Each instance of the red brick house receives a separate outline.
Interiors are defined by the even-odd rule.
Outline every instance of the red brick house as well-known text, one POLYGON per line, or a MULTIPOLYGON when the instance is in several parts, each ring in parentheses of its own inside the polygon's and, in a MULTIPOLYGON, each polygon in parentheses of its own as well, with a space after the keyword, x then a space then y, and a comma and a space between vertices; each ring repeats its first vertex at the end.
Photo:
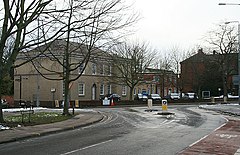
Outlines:
POLYGON ((176 74, 172 71, 160 69, 147 68, 145 73, 144 74, 144 81, 141 82, 141 85, 145 85, 148 94, 153 93, 159 94, 162 98, 172 92, 177 92, 177 74, 176 74))
POLYGON ((236 86, 233 85, 232 81, 232 77, 233 75, 237 75, 237 65, 238 65, 237 61, 238 53, 220 54, 216 54, 216 52, 213 52, 213 54, 205 54, 202 49, 199 49, 197 54, 194 55, 186 59, 180 63, 181 67, 180 88, 181 92, 194 92, 198 93, 199 96, 201 96, 202 91, 210 91, 212 95, 216 95, 223 94, 223 89, 224 90, 228 91, 225 93, 235 93, 236 95, 237 89, 236 91, 236 86))

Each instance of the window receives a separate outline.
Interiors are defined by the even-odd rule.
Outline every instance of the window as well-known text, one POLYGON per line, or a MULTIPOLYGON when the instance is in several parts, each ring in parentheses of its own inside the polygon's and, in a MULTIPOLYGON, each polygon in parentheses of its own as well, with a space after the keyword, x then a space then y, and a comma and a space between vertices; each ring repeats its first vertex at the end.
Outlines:
POLYGON ((109 64, 107 71, 107 75, 110 76, 111 74, 111 69, 112 69, 110 65, 109 64))
POLYGON ((100 66, 100 74, 103 75, 104 75, 104 65, 100 66))
POLYGON ((92 74, 95 75, 96 75, 96 64, 94 63, 92 63, 92 74))
POLYGON ((107 93, 110 94, 111 94, 111 86, 112 85, 108 84, 107 89, 107 93))
POLYGON ((63 80, 62 87, 62 93, 64 97, 65 91, 64 93, 65 87, 65 82, 63 80))
POLYGON ((78 95, 81 96, 85 95, 85 84, 83 83, 78 83, 78 95))
POLYGON ((122 95, 127 95, 127 86, 122 86, 122 95))
POLYGON ((100 87, 100 95, 104 95, 104 84, 101 84, 100 87))
POLYGON ((85 73, 84 66, 85 68, 84 64, 84 63, 80 65, 79 68, 79 74, 82 74, 80 73, 84 74, 85 73))

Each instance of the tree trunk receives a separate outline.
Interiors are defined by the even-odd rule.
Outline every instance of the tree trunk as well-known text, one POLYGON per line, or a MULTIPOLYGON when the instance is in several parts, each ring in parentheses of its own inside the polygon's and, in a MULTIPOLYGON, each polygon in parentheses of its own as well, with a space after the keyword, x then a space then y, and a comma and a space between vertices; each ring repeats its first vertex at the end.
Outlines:
POLYGON ((2 97, 2 92, 3 78, 3 72, 2 61, 0 60, 1 61, 0 64, 1 65, 0 68, 0 123, 3 123, 4 122, 2 108, 2 99, 1 101, 2 97))
POLYGON ((69 110, 69 77, 65 79, 64 83, 65 87, 64 94, 64 104, 63 115, 70 115, 69 110))
MULTIPOLYGON (((3 73, 2 64, 0 67, 0 99, 2 98, 2 87, 3 77, 3 73)), ((2 101, 0 100, 0 123, 3 123, 4 122, 2 108, 2 101)))
POLYGON ((133 99, 133 93, 134 87, 130 87, 130 97, 129 98, 131 102, 133 99))
POLYGON ((227 79, 225 75, 222 76, 223 84, 223 98, 224 102, 227 102, 227 79))

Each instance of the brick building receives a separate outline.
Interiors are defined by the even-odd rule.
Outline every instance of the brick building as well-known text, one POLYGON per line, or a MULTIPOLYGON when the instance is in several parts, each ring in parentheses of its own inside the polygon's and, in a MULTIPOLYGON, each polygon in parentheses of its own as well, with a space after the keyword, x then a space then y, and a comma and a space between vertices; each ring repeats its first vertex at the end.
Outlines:
POLYGON ((213 54, 205 54, 202 49, 199 49, 198 53, 186 59, 180 63, 181 65, 181 71, 180 86, 181 92, 194 92, 198 93, 199 96, 201 96, 202 91, 210 91, 212 95, 216 95, 223 94, 224 89, 226 89, 228 94, 229 93, 235 93, 236 95, 237 89, 236 91, 236 86, 233 85, 232 80, 233 75, 237 75, 237 61, 238 53, 220 54, 215 53, 217 52, 213 52, 213 54), (225 81, 225 84, 223 84, 223 81, 225 81))
POLYGON ((144 79, 142 82, 141 81, 137 87, 136 87, 134 92, 140 93, 155 94, 155 93, 161 95, 159 96, 163 97, 173 92, 177 92, 177 75, 172 71, 171 71, 160 69, 147 68, 145 73, 144 74, 144 79))

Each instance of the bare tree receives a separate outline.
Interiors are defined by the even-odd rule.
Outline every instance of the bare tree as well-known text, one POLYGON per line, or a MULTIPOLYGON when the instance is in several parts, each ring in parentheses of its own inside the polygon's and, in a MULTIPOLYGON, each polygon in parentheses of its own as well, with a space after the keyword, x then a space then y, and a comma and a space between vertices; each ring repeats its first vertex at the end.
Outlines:
POLYGON ((237 51, 237 33, 234 27, 233 27, 226 24, 224 25, 220 25, 214 30, 209 32, 209 36, 207 37, 207 41, 210 45, 211 47, 211 51, 216 55, 214 61, 218 64, 219 68, 219 72, 220 71, 222 75, 223 87, 224 92, 224 96, 227 96, 228 86, 228 80, 227 80, 234 68, 233 68, 232 64, 234 59, 234 55, 231 53, 236 53, 237 51))
POLYGON ((177 74, 176 84, 177 92, 179 92, 180 84, 179 85, 180 71, 180 62, 183 61, 184 57, 184 53, 185 54, 183 50, 182 50, 177 46, 173 46, 170 50, 170 56, 172 60, 171 62, 173 71, 177 74))
MULTIPOLYGON (((88 1, 82 0, 78 1, 72 0, 68 0, 63 3, 62 7, 56 5, 57 11, 50 15, 56 23, 53 24, 64 29, 60 30, 65 33, 61 38, 61 40, 57 40, 49 45, 47 44, 44 46, 49 46, 47 53, 43 56, 50 61, 56 66, 61 66, 62 69, 51 67, 53 66, 45 66, 41 65, 41 60, 33 62, 34 66, 43 77, 49 80, 64 80, 64 107, 63 114, 69 115, 69 104, 70 84, 80 78, 86 67, 89 61, 97 61, 99 57, 103 57, 108 54, 99 49, 107 49, 109 42, 114 41, 126 33, 121 32, 125 28, 133 24, 137 19, 137 15, 130 15, 124 16, 128 7, 121 5, 122 0, 94 0, 88 1), (43 75, 47 72, 61 75, 59 78, 43 75), (36 66, 40 64, 40 68, 36 66), (62 52, 55 52, 60 51, 62 52)), ((41 47, 36 49, 42 53, 41 47)))
POLYGON ((133 98, 133 92, 134 88, 139 82, 143 80, 143 75, 146 70, 151 64, 153 61, 155 57, 155 51, 150 49, 147 45, 146 43, 137 43, 133 44, 123 43, 122 44, 118 44, 113 48, 113 52, 114 54, 112 58, 114 63, 114 65, 117 69, 116 77, 118 77, 114 80, 120 84, 128 86, 130 89, 130 100, 134 99, 133 98))
POLYGON ((167 75, 169 70, 172 70, 173 66, 171 55, 168 54, 170 53, 163 53, 165 54, 158 57, 160 58, 156 61, 158 62, 160 71, 159 75, 160 79, 159 77, 159 82, 161 86, 160 85, 161 89, 161 95, 164 97, 166 95, 164 90, 166 85, 167 85, 166 81, 167 79, 167 75))
MULTIPOLYGON (((45 11, 47 5, 49 5, 53 0, 40 0, 36 1, 20 0, 4 0, 0 3, 2 8, 0 8, 1 15, 0 16, 1 29, 0 48, 0 88, 2 87, 3 83, 3 79, 5 75, 9 74, 10 70, 15 67, 14 64, 17 57, 19 53, 25 51, 30 48, 39 44, 33 39, 29 39, 36 29, 35 27, 30 25, 45 11), (11 50, 8 49, 9 46, 7 46, 12 37, 14 38, 13 45, 11 50)), ((2 104, 0 102, 0 122, 3 122, 2 104)), ((2 90, 0 89, 0 98, 2 94, 2 90)))

